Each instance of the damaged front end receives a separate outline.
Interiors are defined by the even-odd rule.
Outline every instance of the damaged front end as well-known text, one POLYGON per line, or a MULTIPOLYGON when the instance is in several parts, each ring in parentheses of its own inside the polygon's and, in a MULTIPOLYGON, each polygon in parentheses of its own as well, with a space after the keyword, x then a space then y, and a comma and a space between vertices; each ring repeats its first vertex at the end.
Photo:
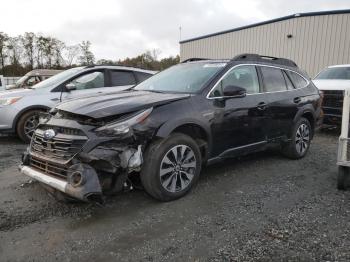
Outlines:
POLYGON ((153 132, 146 120, 153 109, 148 109, 126 116, 120 117, 117 121, 105 123, 100 122, 96 123, 90 119, 86 119, 62 112, 56 112, 46 120, 42 120, 33 136, 30 146, 23 156, 23 163, 20 168, 22 173, 42 183, 47 187, 60 191, 73 198, 85 201, 103 202, 103 195, 114 194, 122 191, 126 188, 130 188, 131 184, 129 179, 129 175, 140 171, 143 163, 142 153, 146 145, 153 136, 153 132))

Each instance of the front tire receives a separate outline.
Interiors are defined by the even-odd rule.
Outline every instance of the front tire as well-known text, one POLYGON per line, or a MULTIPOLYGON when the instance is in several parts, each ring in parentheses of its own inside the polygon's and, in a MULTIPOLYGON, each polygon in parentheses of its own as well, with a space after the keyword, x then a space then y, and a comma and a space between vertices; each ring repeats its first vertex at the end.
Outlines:
POLYGON ((199 148, 196 142, 190 137, 184 134, 176 133, 165 139, 153 142, 147 149, 144 155, 144 162, 140 176, 142 184, 147 193, 156 199, 163 201, 171 201, 179 198, 187 194, 198 180, 200 174, 202 161, 199 148))
POLYGON ((304 157, 307 153, 309 149, 311 142, 312 135, 313 129, 312 131, 311 125, 308 119, 304 118, 300 118, 294 125, 293 127, 291 140, 287 143, 283 145, 282 146, 282 153, 287 157, 293 159, 299 159, 304 157))
POLYGON ((30 110, 22 115, 19 119, 16 129, 17 134, 22 141, 26 143, 29 143, 34 132, 39 122, 40 113, 43 112, 40 110, 30 110))

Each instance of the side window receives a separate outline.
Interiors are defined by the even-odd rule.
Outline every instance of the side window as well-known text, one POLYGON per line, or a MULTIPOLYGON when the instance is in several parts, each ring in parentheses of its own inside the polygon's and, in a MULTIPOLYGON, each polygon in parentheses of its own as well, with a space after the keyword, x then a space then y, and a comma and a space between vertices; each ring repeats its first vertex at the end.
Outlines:
POLYGON ((138 83, 142 82, 152 76, 151 74, 140 72, 135 72, 138 82, 138 83))
POLYGON ((132 72, 130 71, 110 71, 111 79, 112 86, 121 86, 132 85, 136 84, 136 81, 134 76, 132 72))
POLYGON ((305 79, 298 74, 291 71, 288 71, 288 75, 289 75, 296 88, 301 88, 306 87, 308 83, 307 82, 305 79))
POLYGON ((248 94, 259 93, 259 83, 257 73, 255 66, 249 65, 245 66, 240 66, 231 70, 217 85, 212 91, 208 97, 219 97, 223 96, 223 91, 226 86, 238 86, 246 89, 248 94))
POLYGON ((29 78, 28 78, 24 85, 28 86, 32 86, 40 82, 41 81, 39 77, 40 76, 33 76, 29 78))
POLYGON ((71 81, 71 84, 73 84, 76 86, 76 90, 82 90, 96 88, 103 87, 105 86, 104 73, 102 72, 90 72, 92 73, 85 74, 71 81))
POLYGON ((287 85, 287 89, 289 90, 293 90, 294 88, 294 87, 289 77, 285 71, 283 71, 283 75, 285 79, 287 85))
POLYGON ((287 89, 285 80, 281 70, 276 68, 261 66, 262 78, 263 76, 264 90, 265 92, 269 92, 286 91, 287 89))

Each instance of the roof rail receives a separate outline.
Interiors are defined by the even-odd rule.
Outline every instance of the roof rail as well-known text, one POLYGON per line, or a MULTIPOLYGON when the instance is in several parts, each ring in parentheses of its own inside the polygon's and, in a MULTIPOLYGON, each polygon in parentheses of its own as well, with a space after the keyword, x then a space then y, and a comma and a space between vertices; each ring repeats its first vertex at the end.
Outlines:
POLYGON ((268 63, 274 64, 278 64, 293 67, 298 67, 298 65, 293 61, 289 59, 283 58, 279 58, 270 56, 266 56, 257 54, 241 54, 236 56, 230 61, 254 61, 268 63))
POLYGON ((205 58, 190 58, 188 59, 187 59, 181 62, 182 63, 192 62, 196 61, 209 60, 211 59, 205 58))

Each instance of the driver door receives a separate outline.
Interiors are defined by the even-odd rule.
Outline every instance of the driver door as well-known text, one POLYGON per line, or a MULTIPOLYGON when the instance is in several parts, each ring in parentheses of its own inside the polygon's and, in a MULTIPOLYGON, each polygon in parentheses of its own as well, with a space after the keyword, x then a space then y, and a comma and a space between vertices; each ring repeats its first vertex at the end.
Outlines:
POLYGON ((212 124, 213 144, 213 157, 218 155, 225 156, 232 156, 239 155, 246 151, 251 151, 266 144, 265 121, 265 115, 266 95, 261 92, 260 83, 257 71, 255 65, 242 65, 233 68, 225 74, 223 78, 219 81, 209 94, 208 98, 214 110, 214 116, 212 124), (245 97, 225 97, 224 91, 226 86, 232 86, 244 88, 247 93, 245 97))

